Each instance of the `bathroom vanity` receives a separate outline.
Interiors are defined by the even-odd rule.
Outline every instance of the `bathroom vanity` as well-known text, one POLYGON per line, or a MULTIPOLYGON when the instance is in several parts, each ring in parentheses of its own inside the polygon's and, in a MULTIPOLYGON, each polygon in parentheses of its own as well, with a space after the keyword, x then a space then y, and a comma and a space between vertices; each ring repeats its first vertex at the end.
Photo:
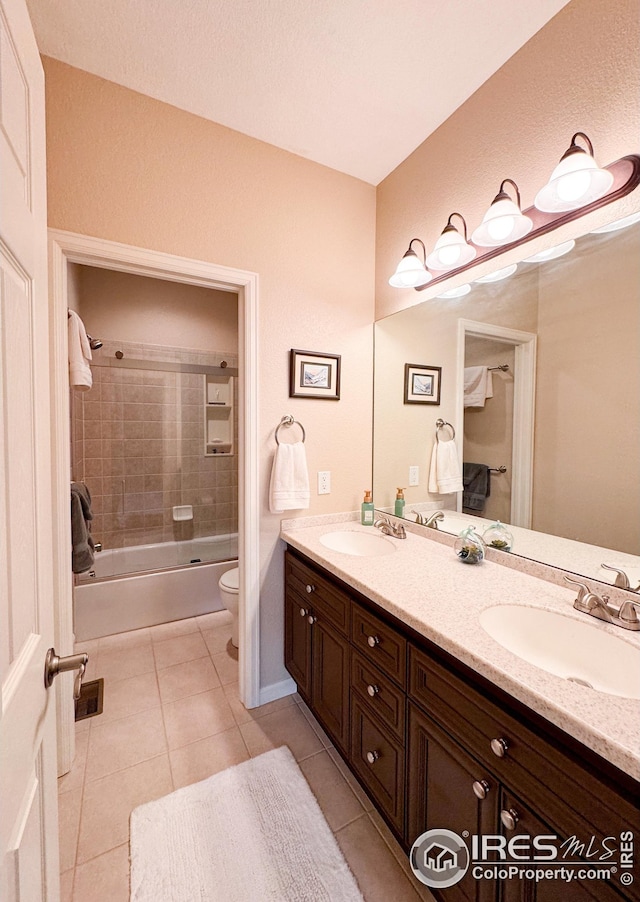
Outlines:
MULTIPOLYGON (((463 835, 554 835, 584 843, 582 858, 589 867, 604 853, 604 837, 614 837, 617 861, 620 836, 631 829, 640 840, 640 754, 640 706, 632 699, 606 695, 548 674, 498 645, 478 624, 483 609, 518 598, 520 602, 571 614, 572 592, 486 561, 479 568, 462 565, 448 547, 411 532, 406 540, 388 539, 396 549, 383 557, 358 556, 327 549, 320 539, 337 526, 321 526, 285 529, 285 663, 301 694, 406 851, 424 830, 443 827, 463 835)), ((615 874, 611 881, 497 880, 475 879, 469 871, 462 881, 442 892, 442 899, 510 902, 515 900, 564 901, 640 899, 638 883, 625 887, 615 874)), ((357 523, 340 523, 346 531, 368 532, 357 523)))

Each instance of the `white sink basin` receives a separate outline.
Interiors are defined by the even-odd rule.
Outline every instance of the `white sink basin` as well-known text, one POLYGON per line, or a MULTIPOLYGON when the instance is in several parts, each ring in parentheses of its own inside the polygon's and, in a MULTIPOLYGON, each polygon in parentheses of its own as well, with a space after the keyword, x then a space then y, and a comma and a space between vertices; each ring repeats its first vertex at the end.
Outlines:
POLYGON ((396 547, 392 542, 376 532, 367 533, 352 531, 336 531, 320 536, 320 543, 332 550, 351 555, 358 556, 375 557, 387 555, 396 552, 396 547))
POLYGON ((484 630, 501 645, 526 661, 552 674, 590 687, 598 691, 622 697, 640 698, 640 648, 603 630, 599 626, 554 612, 520 605, 502 605, 489 608, 482 612, 479 619, 484 630))

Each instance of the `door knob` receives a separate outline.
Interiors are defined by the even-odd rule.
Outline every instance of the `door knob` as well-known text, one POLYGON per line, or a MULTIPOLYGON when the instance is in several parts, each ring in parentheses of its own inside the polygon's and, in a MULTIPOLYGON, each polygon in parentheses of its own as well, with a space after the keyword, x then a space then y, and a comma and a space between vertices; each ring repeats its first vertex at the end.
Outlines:
POLYGON ((379 692, 380 691, 378 686, 373 684, 369 684, 367 687, 367 691, 370 697, 375 697, 379 692))
POLYGON ((59 657, 56 653, 54 648, 50 648, 47 652, 45 660, 45 668, 44 677, 45 687, 48 688, 52 685, 54 678, 60 673, 75 670, 79 670, 74 682, 74 699, 79 699, 81 690, 82 680, 89 658, 88 654, 84 653, 63 657, 59 657))
POLYGON ((373 765, 379 759, 380 753, 376 750, 366 752, 366 758, 369 764, 373 765))

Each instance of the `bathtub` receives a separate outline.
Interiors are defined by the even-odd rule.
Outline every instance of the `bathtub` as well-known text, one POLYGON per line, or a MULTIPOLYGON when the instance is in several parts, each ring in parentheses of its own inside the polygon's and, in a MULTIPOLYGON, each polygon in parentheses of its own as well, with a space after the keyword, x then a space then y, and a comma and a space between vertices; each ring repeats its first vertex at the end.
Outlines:
POLYGON ((237 566, 237 535, 205 537, 181 542, 160 543, 117 549, 108 549, 96 554, 93 570, 79 576, 73 591, 74 631, 77 642, 190 617, 223 609, 218 582, 223 573, 237 566))

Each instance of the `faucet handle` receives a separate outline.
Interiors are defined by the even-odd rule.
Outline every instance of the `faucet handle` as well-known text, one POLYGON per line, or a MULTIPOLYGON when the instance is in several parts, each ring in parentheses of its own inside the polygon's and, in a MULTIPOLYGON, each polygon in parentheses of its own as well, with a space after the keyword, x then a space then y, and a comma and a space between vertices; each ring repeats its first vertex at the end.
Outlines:
POLYGON ((576 600, 581 603, 588 595, 592 594, 588 586, 580 581, 566 575, 562 576, 566 582, 570 583, 579 587, 579 592, 576 600))
POLYGON ((619 610, 619 619, 628 624, 637 624, 639 621, 636 605, 633 601, 628 600, 623 602, 619 610))
POLYGON ((625 589, 627 590, 631 588, 627 574, 624 570, 602 563, 601 568, 615 573, 616 575, 613 585, 619 588, 625 589))

